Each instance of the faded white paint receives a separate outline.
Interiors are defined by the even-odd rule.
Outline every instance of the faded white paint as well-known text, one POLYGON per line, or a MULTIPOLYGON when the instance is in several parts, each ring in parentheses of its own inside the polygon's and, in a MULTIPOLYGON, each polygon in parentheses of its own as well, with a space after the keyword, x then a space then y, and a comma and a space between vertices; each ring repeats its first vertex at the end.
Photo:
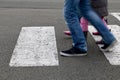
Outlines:
POLYGON ((116 13, 118 12, 114 13, 109 13, 112 15, 120 21, 120 13, 116 13))
POLYGON ((55 26, 44 26, 40 27, 22 27, 22 29, 19 36, 17 43, 13 52, 13 54, 9 64, 12 67, 16 67, 23 66, 21 67, 28 66, 58 66, 59 64, 58 60, 58 56, 56 42, 54 27, 55 26))
MULTIPOLYGON (((111 31, 118 41, 118 45, 115 46, 112 52, 103 52, 106 57, 112 66, 113 65, 120 65, 120 26, 116 25, 108 25, 108 26, 111 30, 111 31)), ((99 40, 103 39, 99 36, 95 36, 91 33, 97 30, 92 26, 89 26, 89 30, 91 34, 95 40, 99 40)), ((101 46, 100 44, 99 47, 101 46)))

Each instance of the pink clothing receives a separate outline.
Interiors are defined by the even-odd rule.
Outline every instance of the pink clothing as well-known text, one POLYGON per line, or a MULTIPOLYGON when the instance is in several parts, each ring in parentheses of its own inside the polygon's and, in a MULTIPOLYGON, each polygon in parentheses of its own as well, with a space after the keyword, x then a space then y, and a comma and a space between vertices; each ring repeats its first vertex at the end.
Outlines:
POLYGON ((102 18, 102 20, 106 27, 108 28, 107 24, 104 18, 102 18))
POLYGON ((82 17, 80 20, 80 24, 82 28, 83 31, 88 31, 88 21, 84 18, 82 17))
MULTIPOLYGON (((80 21, 80 25, 81 25, 83 31, 88 31, 88 23, 89 23, 86 19, 82 17, 80 21)), ((104 18, 101 18, 104 24, 107 26, 107 24, 104 18)))

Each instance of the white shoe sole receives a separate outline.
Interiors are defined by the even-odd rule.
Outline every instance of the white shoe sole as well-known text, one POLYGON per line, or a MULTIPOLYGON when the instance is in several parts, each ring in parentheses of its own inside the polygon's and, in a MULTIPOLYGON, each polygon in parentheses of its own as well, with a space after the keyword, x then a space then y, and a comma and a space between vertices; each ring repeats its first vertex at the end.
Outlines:
POLYGON ((80 54, 66 54, 62 52, 60 52, 60 55, 65 56, 69 56, 67 57, 72 56, 86 56, 87 54, 88 53, 80 54))

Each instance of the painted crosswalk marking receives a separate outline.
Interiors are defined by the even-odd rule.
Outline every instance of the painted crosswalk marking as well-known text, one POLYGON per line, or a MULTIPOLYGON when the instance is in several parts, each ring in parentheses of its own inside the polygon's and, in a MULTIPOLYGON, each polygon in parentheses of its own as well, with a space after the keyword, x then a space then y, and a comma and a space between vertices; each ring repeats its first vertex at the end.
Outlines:
MULTIPOLYGON (((108 26, 111 30, 111 31, 118 41, 118 45, 113 48, 115 49, 111 52, 103 52, 106 57, 112 66, 113 65, 120 65, 120 40, 119 42, 120 38, 120 26, 116 25, 108 25, 108 26)), ((95 40, 101 40, 101 37, 100 36, 96 36, 92 35, 92 31, 93 32, 97 30, 92 26, 89 26, 89 30, 91 34, 95 40)))
POLYGON ((112 15, 120 21, 120 13, 109 13, 112 15))
POLYGON ((23 66, 21 67, 28 66, 58 66, 59 64, 58 60, 58 56, 56 42, 54 27, 55 26, 47 26, 43 27, 44 26, 40 27, 22 27, 17 43, 13 52, 13 54, 9 64, 12 67, 16 67, 23 66))

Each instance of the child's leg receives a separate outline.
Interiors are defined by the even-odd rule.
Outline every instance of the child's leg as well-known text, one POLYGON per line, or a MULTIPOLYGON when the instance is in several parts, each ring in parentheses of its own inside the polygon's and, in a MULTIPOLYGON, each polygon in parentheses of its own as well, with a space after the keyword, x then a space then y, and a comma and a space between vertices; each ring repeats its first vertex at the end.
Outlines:
POLYGON ((80 21, 80 24, 82 28, 82 31, 86 32, 87 30, 88 32, 88 21, 84 18, 82 17, 80 21))
POLYGON ((82 17, 80 20, 80 24, 85 37, 87 40, 88 28, 88 21, 84 18, 82 17))
POLYGON ((108 26, 108 22, 104 19, 106 18, 102 17, 101 18, 106 27, 109 29, 108 26))
MULTIPOLYGON (((82 17, 80 20, 80 24, 83 32, 84 32, 85 37, 87 37, 88 27, 88 21, 84 18, 82 17)), ((70 31, 64 31, 65 34, 70 36, 71 35, 70 31)))

